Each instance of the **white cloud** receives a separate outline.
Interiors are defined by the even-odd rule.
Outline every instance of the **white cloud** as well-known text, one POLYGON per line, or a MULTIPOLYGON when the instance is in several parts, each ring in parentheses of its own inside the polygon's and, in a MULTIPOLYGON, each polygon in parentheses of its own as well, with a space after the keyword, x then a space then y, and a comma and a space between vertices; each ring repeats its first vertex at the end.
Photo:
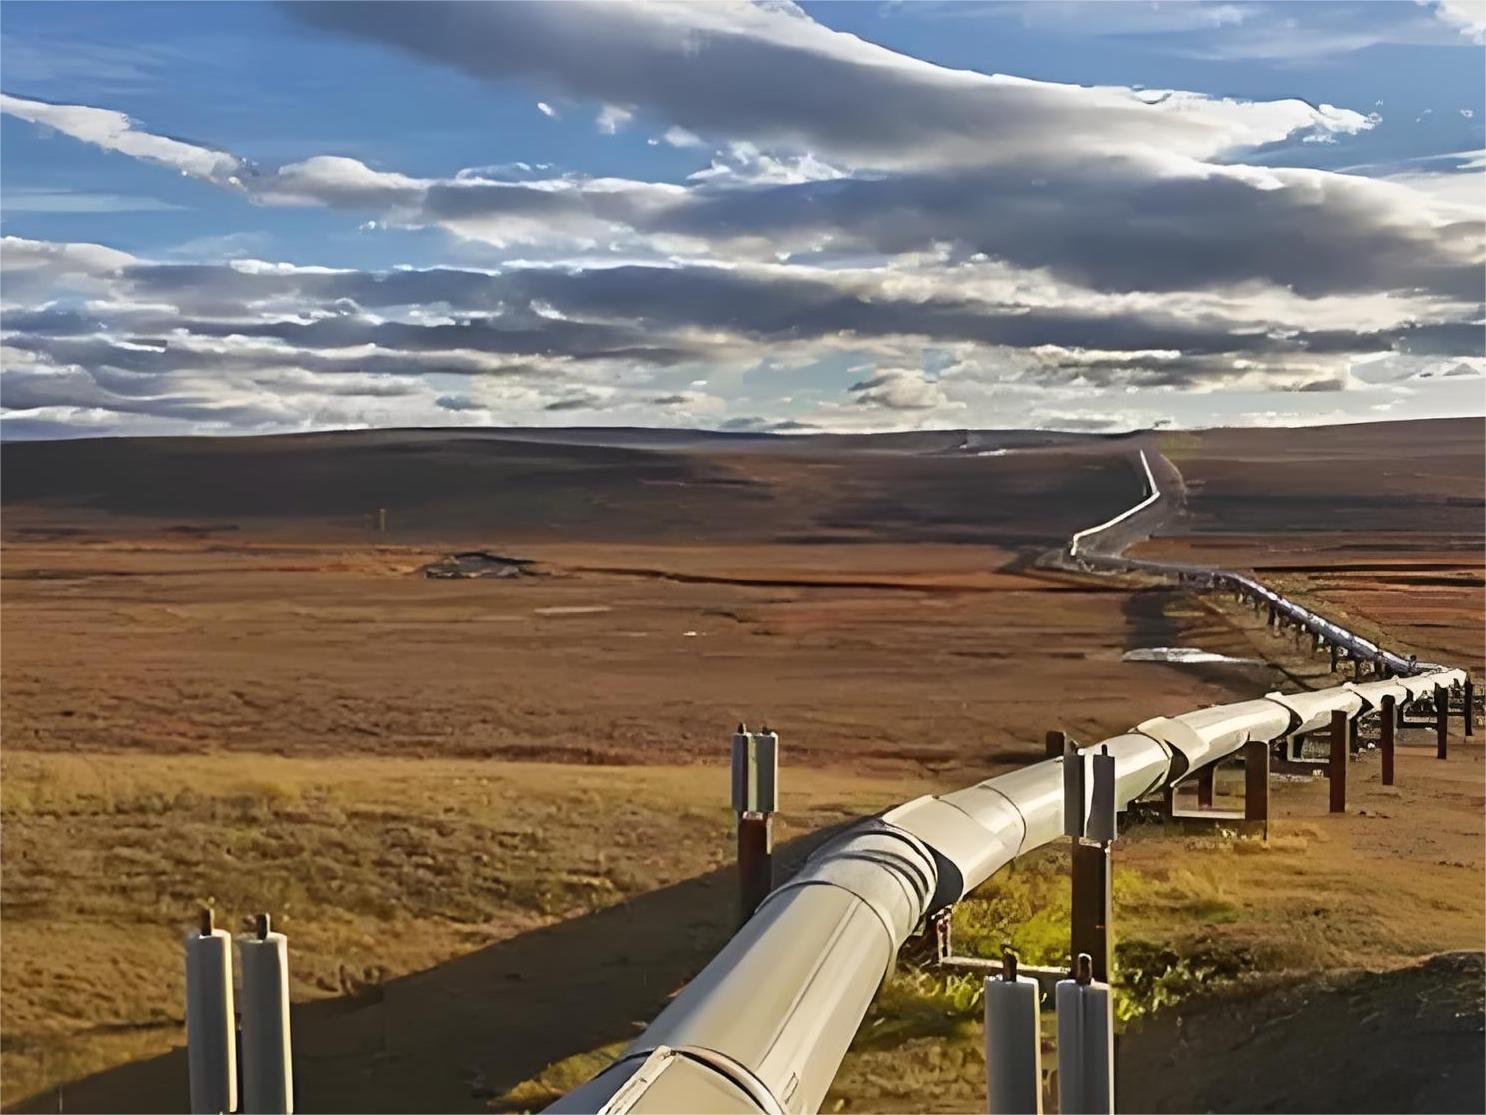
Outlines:
POLYGON ((559 118, 559 112, 549 104, 543 101, 539 101, 535 103, 537 108, 544 116, 551 118, 559 118))
POLYGON ((596 126, 600 132, 610 135, 616 134, 620 128, 627 124, 632 119, 634 114, 632 110, 618 106, 606 104, 602 108, 596 119, 596 126))
POLYGON ((244 164, 232 155, 202 146, 138 130, 126 114, 87 106, 51 104, 0 93, 0 112, 49 128, 103 149, 172 167, 186 175, 223 184, 239 185, 237 176, 244 171, 244 164))
POLYGON ((1440 19, 1458 29, 1461 35, 1475 43, 1486 43, 1486 0, 1435 0, 1434 9, 1440 19))
POLYGON ((852 385, 849 390, 858 405, 902 411, 930 410, 944 407, 950 403, 939 383, 926 380, 922 372, 914 369, 888 368, 878 370, 868 377, 852 385))

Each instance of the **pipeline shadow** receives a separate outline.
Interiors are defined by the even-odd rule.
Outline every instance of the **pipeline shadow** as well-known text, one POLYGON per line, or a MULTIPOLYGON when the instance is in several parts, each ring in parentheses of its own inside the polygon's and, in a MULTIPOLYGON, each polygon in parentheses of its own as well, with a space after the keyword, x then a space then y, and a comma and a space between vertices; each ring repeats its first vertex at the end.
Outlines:
MULTIPOLYGON (((401 977, 356 995, 294 1004, 291 1017, 300 1111, 491 1111, 491 1101, 565 1057, 636 1037, 676 991, 714 956, 734 930, 737 893, 736 870, 729 865, 552 925, 526 932, 424 971, 401 977)), ((183 1029, 180 1047, 162 1055, 117 1066, 46 1091, 4 1109, 20 1112, 156 1112, 189 1110, 183 1029)), ((775 847, 776 880, 784 881, 814 849, 855 822, 850 820, 793 838, 775 847)))

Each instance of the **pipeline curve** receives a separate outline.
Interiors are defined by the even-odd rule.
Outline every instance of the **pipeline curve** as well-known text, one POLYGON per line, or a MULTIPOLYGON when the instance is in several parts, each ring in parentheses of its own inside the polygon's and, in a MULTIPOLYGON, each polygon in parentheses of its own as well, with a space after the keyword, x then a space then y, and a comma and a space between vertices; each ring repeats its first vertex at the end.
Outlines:
MULTIPOLYGON (((908 937, 1017 857, 1057 839, 1064 831, 1063 762, 1060 756, 952 792, 919 797, 849 829, 815 852, 795 877, 773 892, 727 944, 611 1065, 548 1108, 550 1112, 761 1112, 797 1114, 817 1111, 876 992, 908 937)), ((1161 490, 1150 460, 1140 453, 1148 490, 1137 506, 1073 537, 1065 560, 1089 570, 1154 573, 1235 591, 1262 601, 1390 676, 1306 693, 1279 694, 1148 720, 1079 752, 1105 751, 1115 759, 1115 800, 1120 809, 1238 751, 1249 741, 1276 742, 1323 725, 1338 709, 1353 720, 1381 708, 1385 695, 1402 704, 1464 686, 1468 676, 1461 670, 1403 659, 1273 592, 1251 577, 1203 567, 1123 558, 1128 536, 1170 513, 1171 501, 1161 490)))

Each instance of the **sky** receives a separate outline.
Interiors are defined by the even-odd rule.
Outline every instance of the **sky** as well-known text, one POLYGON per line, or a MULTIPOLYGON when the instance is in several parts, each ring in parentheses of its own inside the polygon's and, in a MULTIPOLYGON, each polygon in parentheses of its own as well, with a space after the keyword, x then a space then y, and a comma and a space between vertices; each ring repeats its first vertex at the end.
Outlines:
POLYGON ((141 434, 241 434, 366 427, 635 425, 782 432, 1020 427, 1108 432, 1141 428, 1311 424, 1486 413, 1486 2, 1158 2, 662 3, 7 3, 0 57, 0 437, 27 438, 141 434))

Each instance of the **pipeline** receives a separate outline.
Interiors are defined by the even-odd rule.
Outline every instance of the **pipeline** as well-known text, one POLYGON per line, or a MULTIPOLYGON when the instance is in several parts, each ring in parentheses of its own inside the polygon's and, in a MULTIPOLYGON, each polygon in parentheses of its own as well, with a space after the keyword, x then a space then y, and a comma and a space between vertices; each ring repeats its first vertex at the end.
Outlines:
MULTIPOLYGON (((849 829, 814 853, 798 874, 767 897, 750 920, 611 1065, 548 1108, 548 1112, 727 1112, 790 1115, 817 1111, 874 996, 910 935, 1015 859, 1064 833, 1063 762, 1055 757, 946 794, 921 796, 849 829)), ((1336 709, 1353 719, 1381 707, 1385 695, 1402 704, 1466 682, 1465 672, 1400 659, 1274 594, 1250 578, 1193 567, 1162 565, 1159 571, 1189 573, 1244 587, 1342 645, 1372 652, 1400 676, 1301 694, 1269 696, 1150 720, 1080 751, 1114 756, 1116 805, 1120 809, 1236 752, 1251 740, 1274 741, 1321 726, 1336 709)), ((1074 542, 1069 554, 1082 562, 1152 568, 1161 564, 1088 553, 1074 542)), ((1132 511, 1082 533, 1084 541, 1160 498, 1143 453, 1151 493, 1132 511)))
POLYGON ((1081 568, 1120 572, 1141 572, 1197 581, 1215 588, 1222 588, 1274 608, 1275 612, 1346 652, 1348 658, 1372 663, 1377 672, 1398 675, 1416 674, 1444 669, 1441 664, 1422 662, 1398 655, 1285 597, 1248 575, 1189 564, 1127 557, 1118 552, 1104 554, 1088 546, 1098 536, 1159 501, 1164 496, 1157 485, 1145 450, 1139 450, 1139 458, 1147 493, 1142 500, 1120 515, 1073 535, 1067 550, 1067 558, 1081 568))

